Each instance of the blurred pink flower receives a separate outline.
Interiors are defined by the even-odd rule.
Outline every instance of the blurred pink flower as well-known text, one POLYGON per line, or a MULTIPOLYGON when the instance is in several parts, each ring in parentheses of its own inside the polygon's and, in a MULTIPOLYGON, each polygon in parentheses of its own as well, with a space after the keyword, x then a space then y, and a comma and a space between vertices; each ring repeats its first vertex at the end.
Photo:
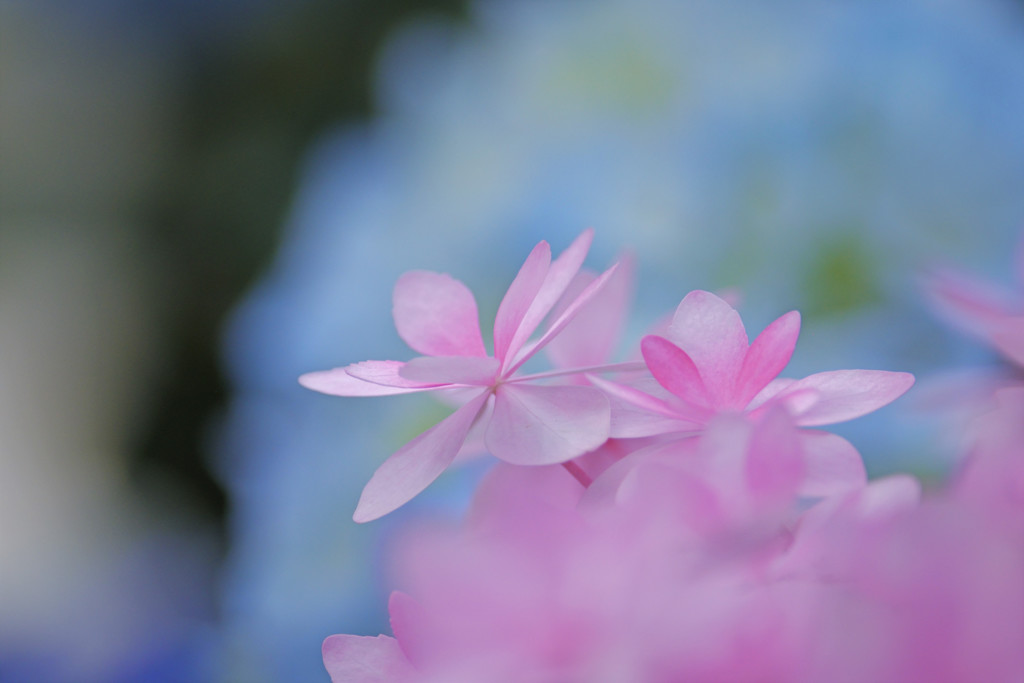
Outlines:
POLYGON ((968 427, 968 434, 971 441, 967 455, 954 482, 956 495, 990 511, 996 518, 1014 520, 1024 528, 1024 385, 997 390, 993 398, 994 407, 976 418, 968 427))
POLYGON ((706 431, 698 436, 661 443, 637 450, 612 466, 598 478, 582 497, 585 505, 609 508, 616 514, 624 514, 620 508, 641 506, 642 514, 653 514, 652 506, 660 506, 659 516, 672 517, 679 531, 706 536, 740 530, 748 535, 753 530, 769 538, 779 535, 783 523, 795 512, 795 504, 810 470, 798 430, 783 408, 777 406, 756 424, 737 415, 723 415, 713 418, 706 431))
POLYGON ((1015 268, 1018 284, 1016 288, 1002 287, 950 268, 935 269, 924 278, 924 288, 938 313, 952 324, 966 332, 986 341, 1018 366, 1024 366, 1024 238, 1016 249, 1015 268))
POLYGON ((678 461, 622 463, 611 470, 586 493, 559 467, 518 468, 499 464, 482 483, 464 527, 422 527, 404 538, 393 563, 401 591, 393 594, 389 606, 395 637, 331 636, 324 644, 325 663, 335 682, 390 681, 402 683, 558 681, 562 683, 699 680, 816 682, 905 681, 1019 681, 1024 668, 1024 526, 1011 519, 992 518, 981 500, 941 492, 918 506, 919 486, 910 477, 891 477, 820 503, 798 517, 780 513, 795 502, 796 465, 764 479, 757 461, 798 460, 793 435, 785 436, 784 413, 775 412, 760 423, 734 422, 740 437, 718 420, 704 437, 704 464, 682 469, 678 461), (628 470, 628 477, 616 477, 615 468, 628 470))
POLYGON ((472 295, 457 280, 431 273, 407 273, 395 289, 395 319, 401 336, 425 356, 406 363, 375 361, 302 377, 306 386, 341 395, 371 395, 454 388, 476 392, 454 414, 391 457, 368 484, 355 518, 369 519, 396 507, 427 485, 454 457, 474 421, 493 403, 484 440, 502 461, 483 479, 461 526, 421 526, 400 539, 392 569, 398 586, 388 603, 394 637, 331 636, 323 643, 324 663, 334 682, 440 683, 756 681, 830 682, 1023 681, 1024 668, 1024 387, 1003 386, 968 429, 970 451, 952 485, 922 500, 918 481, 902 474, 867 483, 859 453, 841 436, 805 428, 848 420, 875 410, 903 394, 915 380, 907 373, 858 370, 823 372, 798 380, 778 378, 793 353, 801 321, 796 311, 781 316, 750 344, 739 316, 727 302, 705 291, 685 296, 664 335, 647 335, 640 346, 645 366, 606 364, 625 315, 628 278, 577 274, 591 237, 586 232, 553 264, 544 242, 533 251, 498 310, 493 357, 483 348, 472 295), (637 370, 613 382, 588 374, 582 379, 608 392, 613 410, 597 389, 581 384, 533 387, 522 381, 610 370, 637 370), (515 376, 522 363, 564 329, 568 334, 549 349, 556 371, 515 376), (554 307, 554 322, 533 345, 526 340, 554 307))
POLYGON ((816 627, 807 643, 806 680, 931 682, 989 681, 1007 683, 1024 680, 1024 535, 1021 526, 996 521, 976 506, 943 494, 918 507, 908 507, 889 515, 859 520, 848 513, 842 521, 833 520, 829 535, 820 535, 819 567, 826 570, 810 620, 816 627))
POLYGON ((587 683, 630 681, 671 682, 681 680, 780 680, 794 671, 798 653, 793 605, 785 586, 766 586, 744 556, 720 556, 712 566, 698 545, 681 536, 676 520, 652 514, 663 501, 640 496, 628 514, 602 514, 608 510, 575 505, 583 489, 560 467, 516 468, 500 465, 482 483, 464 528, 423 529, 405 538, 394 563, 402 591, 393 594, 389 607, 395 641, 367 639, 356 636, 332 636, 325 644, 325 652, 344 654, 343 661, 324 659, 334 681, 354 681, 349 672, 366 670, 415 671, 415 676, 395 680, 437 683, 548 681, 587 683))

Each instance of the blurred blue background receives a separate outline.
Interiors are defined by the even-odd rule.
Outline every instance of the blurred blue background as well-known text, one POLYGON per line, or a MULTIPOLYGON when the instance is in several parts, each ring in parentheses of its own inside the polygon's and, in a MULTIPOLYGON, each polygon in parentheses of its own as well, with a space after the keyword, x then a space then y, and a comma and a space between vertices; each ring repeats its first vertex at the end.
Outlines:
MULTIPOLYGON (((590 266, 603 268, 625 248, 636 253, 639 279, 631 340, 693 288, 739 288, 750 333, 793 307, 805 313, 804 331, 789 375, 850 366, 912 371, 925 378, 947 368, 994 363, 985 351, 933 321, 915 280, 925 266, 950 262, 1010 283, 1011 253, 1024 222, 1024 4, 1017 0, 783 2, 347 0, 89 0, 0 0, 0 646, 2 681, 325 681, 318 645, 331 632, 386 632, 386 543, 414 515, 458 511, 482 465, 446 475, 405 510, 366 526, 350 522, 359 491, 385 456, 444 412, 427 398, 336 399, 301 390, 297 375, 370 358, 409 358, 389 319, 391 287, 400 273, 414 267, 450 272, 475 290, 485 324, 526 252, 541 238, 560 250, 585 226, 598 230, 590 266)), ((954 447, 908 400, 837 430, 859 446, 872 472, 941 471, 954 447)))

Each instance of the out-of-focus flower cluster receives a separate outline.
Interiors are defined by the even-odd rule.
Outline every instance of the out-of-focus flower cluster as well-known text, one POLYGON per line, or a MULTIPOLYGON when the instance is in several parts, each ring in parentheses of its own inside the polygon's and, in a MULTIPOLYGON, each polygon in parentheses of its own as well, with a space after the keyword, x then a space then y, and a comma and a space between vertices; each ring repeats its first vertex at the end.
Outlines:
MULTIPOLYGON (((480 467, 452 468, 423 493, 376 524, 348 524, 361 490, 385 456, 443 417, 419 396, 367 401, 333 401, 295 387, 295 376, 363 359, 409 359, 390 321, 389 291, 402 272, 423 267, 458 274, 480 298, 483 339, 490 338, 504 273, 542 237, 561 247, 584 225, 599 228, 593 263, 610 263, 616 244, 630 244, 644 272, 628 333, 633 337, 693 288, 741 288, 745 318, 760 329, 784 306, 801 310, 805 331, 790 370, 798 377, 843 366, 910 370, 922 378, 953 358, 977 356, 975 348, 944 332, 907 293, 920 266, 955 257, 975 268, 998 261, 1024 214, 1024 31, 1018 4, 1001 0, 828 4, 796 0, 778 5, 623 0, 565 3, 492 1, 472 3, 466 25, 419 20, 394 37, 381 59, 376 87, 379 116, 370 124, 325 137, 308 158, 278 260, 231 323, 226 353, 236 397, 224 427, 219 471, 233 498, 232 547, 224 582, 225 643, 248 680, 313 678, 320 664, 307 648, 325 632, 380 632, 387 589, 381 577, 381 546, 409 517, 430 509, 461 510, 480 467)), ((833 430, 857 443, 871 472, 937 468, 929 456, 935 431, 905 418, 909 400, 833 430)), ((562 335, 545 348, 555 368, 582 364, 558 348, 562 335)), ((486 445, 486 434, 469 433, 470 442, 486 445)), ((610 351, 586 365, 608 362, 610 351)))
POLYGON ((855 418, 887 404, 909 388, 914 379, 906 373, 860 370, 825 371, 797 381, 779 378, 796 345, 800 315, 788 312, 750 342, 736 310, 714 294, 695 290, 682 300, 667 327, 643 338, 638 350, 643 362, 576 366, 517 376, 518 366, 549 344, 561 343, 559 358, 593 359, 616 329, 602 318, 621 319, 625 302, 613 268, 600 277, 578 271, 590 239, 588 231, 552 263, 545 242, 532 252, 497 309, 492 357, 481 342, 473 296, 448 276, 420 271, 402 277, 394 292, 394 321, 410 346, 426 355, 408 362, 366 362, 304 376, 306 386, 342 396, 375 396, 425 390, 448 392, 459 409, 391 456, 364 491, 357 520, 384 515, 418 493, 458 455, 474 427, 483 433, 485 448, 502 460, 480 484, 463 525, 420 526, 399 542, 389 609, 394 637, 333 635, 324 642, 324 660, 334 682, 647 681, 1019 681, 1024 673, 1024 529, 1024 385, 1002 387, 976 425, 961 471, 945 488, 923 498, 915 478, 897 474, 868 483, 857 450, 840 436, 806 428, 855 418), (536 342, 528 338, 552 309, 551 321, 536 342))

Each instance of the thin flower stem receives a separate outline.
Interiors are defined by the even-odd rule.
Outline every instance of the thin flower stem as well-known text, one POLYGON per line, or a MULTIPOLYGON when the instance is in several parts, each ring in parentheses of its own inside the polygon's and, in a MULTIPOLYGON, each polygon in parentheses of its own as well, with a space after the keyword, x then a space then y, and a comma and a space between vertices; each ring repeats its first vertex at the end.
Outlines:
POLYGON ((506 380, 506 383, 512 383, 524 381, 584 373, 638 371, 646 368, 646 364, 641 361, 634 361, 614 364, 602 365, 562 370, 555 370, 532 374, 513 377, 506 380))
POLYGON ((589 487, 593 480, 580 466, 573 461, 562 462, 562 465, 585 489, 589 487))

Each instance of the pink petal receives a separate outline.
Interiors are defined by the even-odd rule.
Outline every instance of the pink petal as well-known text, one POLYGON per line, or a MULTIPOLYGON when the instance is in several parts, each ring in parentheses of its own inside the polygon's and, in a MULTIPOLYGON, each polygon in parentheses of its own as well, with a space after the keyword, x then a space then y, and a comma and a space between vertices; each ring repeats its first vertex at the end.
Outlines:
POLYGON ((982 337, 986 336, 991 327, 1010 316, 1022 313, 1022 303, 1019 296, 1008 290, 951 269, 937 269, 924 278, 923 285, 925 290, 938 312, 950 323, 969 333, 982 337))
POLYGON ((766 500, 787 502, 793 498, 806 476, 805 454, 802 444, 801 434, 786 411, 779 407, 766 413, 765 417, 754 426, 747 449, 746 484, 750 496, 760 502, 766 500))
POLYGON ((580 502, 580 509, 597 512, 603 511, 620 518, 625 510, 638 514, 648 528, 654 519, 660 524, 668 523, 674 537, 682 539, 687 531, 707 532, 713 530, 722 521, 722 509, 717 492, 712 489, 703 474, 692 467, 698 439, 688 438, 648 446, 629 455, 612 465, 600 475, 584 493, 580 502))
POLYGON ((855 508, 861 519, 885 519, 914 508, 919 504, 922 492, 920 483, 914 476, 899 474, 875 480, 862 489, 855 501, 855 508))
POLYGON ((494 411, 486 435, 487 446, 493 455, 512 464, 531 465, 555 464, 569 460, 598 447, 606 441, 609 434, 610 412, 608 400, 600 391, 592 387, 572 386, 542 386, 523 384, 503 384, 496 392, 494 411))
POLYGON ((866 471, 860 455, 856 448, 845 439, 835 434, 816 430, 803 430, 801 434, 804 446, 806 471, 805 479, 799 494, 810 497, 824 497, 843 494, 862 489, 867 483, 866 471))
MULTIPOLYGON (((691 530, 701 534, 713 533, 724 518, 719 492, 714 490, 704 478, 663 458, 648 457, 643 459, 638 459, 622 478, 612 500, 617 507, 631 509, 642 518, 670 521, 673 538, 685 538, 691 530)), ((585 499, 584 506, 600 505, 600 499, 592 501, 585 499)))
POLYGON ((999 350, 1011 360, 1019 365, 1024 366, 1024 317, 1014 317, 1001 322, 992 329, 991 336, 992 341, 999 350))
POLYGON ((782 392, 776 396, 775 400, 783 400, 788 396, 810 389, 818 392, 819 396, 804 410, 794 415, 797 423, 802 426, 815 426, 836 423, 856 418, 883 407, 905 393, 914 384, 914 376, 908 373, 870 370, 839 370, 814 374, 792 383, 782 392))
POLYGON ((441 356, 426 356, 413 359, 405 364, 400 371, 400 375, 407 380, 424 383, 489 386, 494 380, 500 364, 494 357, 441 356))
MULTIPOLYGON (((595 375, 587 374, 587 379, 595 386, 599 388, 611 397, 633 405, 647 412, 672 419, 678 419, 687 420, 699 414, 702 418, 711 414, 702 412, 682 413, 678 407, 661 398, 652 395, 640 389, 630 386, 604 379, 595 375)), ((703 419, 699 421, 703 423, 703 419)))
POLYGON ((905 475, 896 475, 873 481, 858 489, 829 497, 819 502, 802 514, 796 526, 794 541, 786 556, 782 557, 779 566, 782 574, 805 574, 810 572, 812 576, 821 571, 822 555, 828 552, 829 545, 842 541, 851 529, 851 522, 883 521, 894 518, 916 507, 920 498, 920 484, 912 477, 905 475))
POLYGON ((587 229, 582 232, 565 251, 552 262, 541 286, 538 290, 516 331, 507 351, 507 356, 514 358, 545 317, 562 296, 581 266, 591 245, 593 237, 593 229, 587 229))
POLYGON ((649 369, 654 377, 664 388, 685 401, 696 406, 709 406, 710 400, 706 386, 696 365, 688 354, 665 338, 649 334, 641 341, 641 351, 649 369))
POLYGON ((613 438, 638 438, 646 436, 657 436, 665 434, 694 434, 703 429, 703 425, 675 418, 664 418, 653 414, 617 405, 612 399, 611 416, 611 424, 608 429, 608 437, 613 438))
POLYGON ((777 378, 772 380, 750 401, 746 407, 748 411, 752 411, 768 403, 771 399, 780 394, 797 380, 790 378, 777 378))
POLYGON ((359 380, 388 387, 409 388, 436 388, 445 385, 436 383, 429 383, 425 384, 407 379, 400 374, 406 362, 394 361, 365 361, 347 366, 345 370, 351 376, 359 380))
MULTIPOLYGON (((550 267, 550 248, 547 242, 542 241, 532 250, 507 291, 500 304, 495 318, 494 335, 495 357, 503 362, 519 348, 512 348, 513 339, 517 337, 519 331, 528 312, 543 284, 550 267)), ((524 336, 523 341, 532 333, 532 329, 524 336)))
POLYGON ((684 451, 692 451, 697 440, 690 438, 667 441, 646 446, 631 453, 606 469, 585 491, 581 499, 581 507, 613 505, 628 497, 630 491, 622 491, 623 484, 638 467, 653 465, 659 468, 686 469, 679 464, 692 460, 693 453, 684 451))
POLYGON ((745 329, 738 313, 724 301, 710 292, 696 290, 687 295, 676 310, 667 337, 685 351, 699 370, 712 401, 717 406, 725 406, 730 403, 738 375, 748 348, 748 341, 745 329))
MULTIPOLYGON (((811 409, 821 398, 821 393, 814 388, 798 388, 791 392, 779 392, 777 396, 773 395, 770 400, 761 401, 760 396, 754 401, 758 403, 758 407, 747 411, 747 415, 754 420, 759 419, 764 413, 773 409, 779 405, 783 405, 790 416, 799 416, 811 409)), ((794 384, 796 380, 789 380, 790 384, 794 384)))
POLYGON ((360 523, 376 519, 396 509, 410 500, 432 483, 448 466, 457 454, 474 421, 486 402, 491 392, 485 391, 458 409, 454 413, 412 440, 391 456, 378 468, 364 489, 353 518, 360 523))
POLYGON ((421 651, 427 639, 421 631, 424 620, 421 605, 413 598, 407 594, 400 591, 393 591, 389 597, 388 606, 389 617, 391 628, 405 658, 411 663, 421 665, 425 654, 421 651))
POLYGON ((400 683, 404 681, 411 681, 416 672, 404 655, 395 639, 384 635, 375 637, 348 635, 333 635, 324 640, 322 648, 323 661, 333 683, 400 683))
POLYGON ((483 479, 474 494, 470 508, 466 516, 467 525, 476 531, 494 532, 506 527, 522 527, 522 511, 528 507, 546 514, 550 511, 559 510, 569 513, 574 510, 585 488, 563 467, 556 465, 528 467, 517 466, 499 461, 483 479))
POLYGON ((860 489, 831 497, 816 504, 802 515, 797 526, 797 543, 817 542, 821 535, 829 531, 829 524, 842 515, 850 515, 860 521, 881 520, 891 518, 916 507, 920 501, 921 493, 920 483, 913 477, 908 475, 893 475, 872 481, 860 489))
POLYGON ((616 271, 618 265, 614 265, 587 286, 573 302, 567 307, 565 311, 554 320, 542 336, 524 352, 519 354, 513 365, 508 368, 507 373, 513 372, 517 369, 538 351, 545 346, 561 332, 564 328, 591 300, 594 296, 598 294, 616 271))
POLYGON ((703 429, 703 423, 676 417, 667 417, 637 408, 631 404, 627 404, 610 395, 611 410, 610 437, 618 439, 632 439, 643 437, 672 434, 686 434, 697 433, 703 429))
POLYGON ((742 409, 783 370, 791 358, 800 330, 800 314, 796 311, 792 311, 777 319, 762 331, 748 349, 745 356, 737 379, 732 408, 742 409))
POLYGON ((298 380, 302 386, 322 393, 339 396, 362 397, 394 395, 426 390, 437 387, 432 383, 425 384, 400 377, 399 372, 404 363, 397 361, 366 361, 340 368, 303 374, 298 380))
POLYGON ((745 498, 749 498, 746 472, 749 446, 754 425, 742 416, 730 413, 722 413, 714 416, 709 422, 704 432, 695 439, 696 450, 693 457, 687 458, 682 466, 705 479, 719 492, 730 498, 735 503, 746 504, 745 498))
POLYGON ((411 348, 424 355, 457 356, 487 356, 481 335, 476 302, 470 290, 462 283, 446 274, 424 271, 411 271, 402 275, 395 286, 393 296, 393 315, 398 333, 411 348))
MULTIPOLYGON (((626 256, 619 263, 619 267, 603 288, 546 347, 546 352, 555 367, 583 367, 607 363, 612 356, 624 328, 633 291, 634 277, 634 265, 632 257, 626 256)), ((551 312, 557 318, 597 276, 589 271, 580 271, 565 292, 559 303, 551 312)))
POLYGON ((591 375, 587 375, 588 381, 606 393, 610 400, 612 408, 612 420, 610 435, 616 438, 631 438, 678 432, 687 432, 701 429, 709 414, 696 408, 687 412, 681 411, 679 407, 689 407, 682 404, 677 407, 660 398, 651 395, 633 387, 610 381, 591 375))

